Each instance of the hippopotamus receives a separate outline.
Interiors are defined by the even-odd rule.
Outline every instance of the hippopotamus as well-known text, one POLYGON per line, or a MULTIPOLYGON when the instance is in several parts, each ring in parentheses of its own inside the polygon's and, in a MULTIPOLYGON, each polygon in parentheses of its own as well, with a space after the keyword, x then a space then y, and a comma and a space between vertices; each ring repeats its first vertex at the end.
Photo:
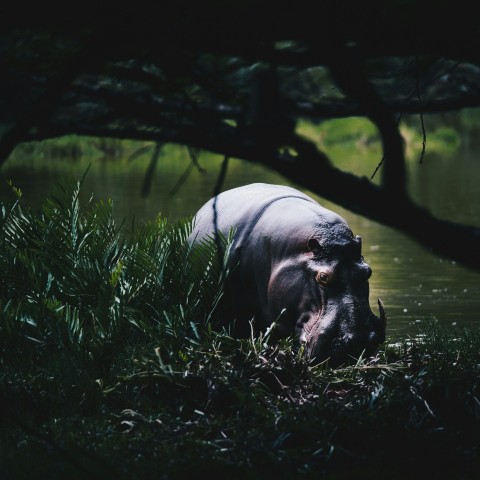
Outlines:
POLYGON ((292 187, 262 183, 254 183, 225 191, 212 198, 194 215, 190 240, 193 244, 215 236, 217 230, 223 236, 234 235, 227 261, 231 272, 227 278, 226 298, 230 305, 237 335, 251 334, 252 324, 256 333, 270 328, 273 338, 295 337, 312 363, 326 362, 333 367, 347 364, 363 355, 364 359, 371 356, 385 339, 386 315, 382 302, 378 298, 379 318, 372 311, 369 304, 369 279, 373 271, 363 259, 361 236, 354 236, 346 221, 339 215, 323 207, 311 197, 292 187))

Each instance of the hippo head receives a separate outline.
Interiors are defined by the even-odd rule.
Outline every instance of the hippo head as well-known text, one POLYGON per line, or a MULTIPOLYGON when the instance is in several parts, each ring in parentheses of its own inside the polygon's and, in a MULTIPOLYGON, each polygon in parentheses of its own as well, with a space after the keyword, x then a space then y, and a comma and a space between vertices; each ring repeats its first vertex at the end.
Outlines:
POLYGON ((271 280, 269 287, 270 299, 279 307, 285 307, 282 315, 277 321, 277 327, 286 334, 293 326, 309 357, 317 363, 327 360, 329 365, 335 367, 350 363, 362 355, 365 358, 372 355, 385 339, 386 317, 382 301, 378 300, 380 316, 376 316, 372 311, 369 304, 369 279, 373 271, 361 256, 361 240, 359 236, 354 237, 347 225, 343 222, 338 222, 319 234, 309 237, 297 252, 286 261, 281 262, 271 280))
POLYGON ((378 299, 380 318, 372 312, 369 303, 369 279, 372 273, 370 266, 365 262, 361 253, 361 236, 354 237, 349 230, 324 242, 316 238, 310 238, 307 243, 308 249, 307 259, 304 265, 308 279, 308 300, 304 298, 302 311, 296 322, 296 331, 310 358, 317 362, 328 360, 330 367, 350 363, 361 355, 365 357, 371 356, 385 339, 386 316, 382 301, 378 299))

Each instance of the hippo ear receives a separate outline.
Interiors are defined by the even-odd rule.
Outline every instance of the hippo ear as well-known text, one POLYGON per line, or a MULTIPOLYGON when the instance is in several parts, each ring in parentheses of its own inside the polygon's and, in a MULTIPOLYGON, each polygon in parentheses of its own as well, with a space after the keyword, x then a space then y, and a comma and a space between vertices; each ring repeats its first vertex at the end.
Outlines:
POLYGON ((319 253, 321 249, 321 248, 320 244, 318 240, 314 238, 312 238, 308 240, 308 248, 314 253, 319 253))
POLYGON ((355 238, 357 245, 357 249, 358 255, 360 255, 361 257, 362 245, 362 239, 360 235, 356 235, 355 238))

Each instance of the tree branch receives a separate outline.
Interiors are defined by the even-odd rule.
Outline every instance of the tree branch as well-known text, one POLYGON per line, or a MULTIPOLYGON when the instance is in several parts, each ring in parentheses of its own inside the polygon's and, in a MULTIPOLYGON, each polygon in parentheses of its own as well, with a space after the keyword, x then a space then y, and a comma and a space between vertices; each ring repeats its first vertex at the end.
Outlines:
MULTIPOLYGON (((160 141, 187 145, 233 158, 238 158, 266 165, 302 187, 351 211, 383 224, 397 229, 436 254, 455 261, 467 267, 480 270, 480 228, 456 223, 434 217, 428 210, 417 205, 407 197, 395 198, 384 189, 373 184, 365 177, 361 178, 335 168, 324 153, 320 152, 313 143, 297 135, 284 140, 296 150, 297 155, 292 155, 282 151, 273 150, 267 151, 254 145, 234 127, 222 124, 221 129, 210 131, 192 126, 181 126, 174 129, 154 129, 142 132, 136 129, 99 129, 86 126, 76 128, 74 133, 89 135, 160 141)), ((50 129, 50 135, 54 137, 74 132, 61 127, 50 129)))
POLYGON ((367 117, 377 126, 382 139, 384 158, 382 183, 387 194, 403 199, 406 195, 406 168, 403 150, 403 140, 398 129, 398 125, 393 113, 387 107, 363 74, 362 67, 358 58, 358 53, 352 52, 345 48, 340 48, 338 57, 331 63, 330 68, 337 85, 342 89, 347 96, 356 100, 365 112, 367 117))

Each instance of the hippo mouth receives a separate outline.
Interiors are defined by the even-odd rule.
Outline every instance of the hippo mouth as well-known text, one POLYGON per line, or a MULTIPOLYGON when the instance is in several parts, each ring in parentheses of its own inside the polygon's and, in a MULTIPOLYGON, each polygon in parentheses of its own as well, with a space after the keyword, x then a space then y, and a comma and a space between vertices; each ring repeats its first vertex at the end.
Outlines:
POLYGON ((368 322, 370 329, 363 334, 353 333, 348 333, 338 336, 333 336, 329 339, 326 333, 321 334, 308 349, 314 364, 325 362, 332 368, 336 368, 353 364, 361 358, 365 359, 370 358, 375 354, 379 347, 385 340, 387 317, 384 305, 381 299, 377 299, 380 317, 378 317, 371 312, 368 322))

